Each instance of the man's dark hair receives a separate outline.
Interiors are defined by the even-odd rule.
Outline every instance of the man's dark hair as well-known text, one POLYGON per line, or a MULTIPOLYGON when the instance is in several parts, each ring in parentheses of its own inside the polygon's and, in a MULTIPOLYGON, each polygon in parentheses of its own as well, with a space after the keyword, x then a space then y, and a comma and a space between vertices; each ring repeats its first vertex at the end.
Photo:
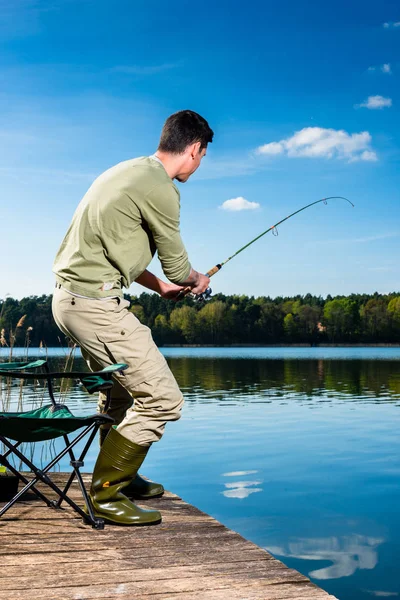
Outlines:
POLYGON ((159 144, 158 150, 175 154, 182 154, 187 146, 197 142, 201 142, 200 150, 207 147, 207 144, 212 142, 214 134, 205 119, 195 112, 188 110, 183 110, 175 113, 168 117, 163 127, 159 144))

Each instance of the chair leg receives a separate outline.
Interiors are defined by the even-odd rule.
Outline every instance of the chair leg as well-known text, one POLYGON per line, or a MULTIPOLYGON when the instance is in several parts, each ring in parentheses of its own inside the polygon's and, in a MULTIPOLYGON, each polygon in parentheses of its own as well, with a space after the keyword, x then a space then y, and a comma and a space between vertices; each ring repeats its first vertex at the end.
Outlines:
MULTIPOLYGON (((16 448, 5 439, 5 445, 12 450, 12 451, 35 475, 34 479, 28 482, 26 486, 0 511, 0 517, 16 502, 20 499, 23 494, 41 481, 50 487, 57 495, 68 503, 85 521, 90 523, 96 529, 104 529, 104 520, 96 517, 89 512, 89 515, 70 498, 48 477, 47 472, 51 470, 72 448, 92 430, 96 430, 98 426, 93 424, 81 433, 61 452, 42 470, 38 469, 35 465, 16 448)), ((52 500, 51 506, 56 507, 57 503, 52 500)))
MULTIPOLYGON (((94 438, 98 431, 99 426, 95 426, 87 442, 80 455, 78 460, 76 460, 71 447, 69 453, 72 458, 70 462, 73 469, 63 490, 63 494, 66 495, 75 478, 76 478, 87 508, 88 514, 85 513, 84 521, 90 523, 94 529, 104 529, 104 520, 97 517, 94 514, 92 503, 85 486, 79 469, 84 466, 84 459, 92 443, 94 438)), ((61 495, 55 505, 57 508, 61 507, 62 502, 66 499, 61 495)), ((71 445, 69 439, 67 444, 71 445)))
MULTIPOLYGON (((16 469, 7 460, 0 456, 0 462, 21 481, 26 484, 22 491, 23 492, 21 496, 26 493, 27 490, 25 489, 26 485, 30 483, 30 481, 16 469)), ((29 489, 34 493, 43 501, 50 507, 53 506, 53 502, 50 500, 36 488, 32 485, 29 489)), ((0 513, 0 515, 4 513, 0 513)))
POLYGON ((50 500, 32 484, 30 480, 23 475, 8 461, 7 456, 13 453, 26 464, 28 463, 24 461, 25 457, 16 448, 21 444, 20 442, 14 445, 10 443, 7 439, 0 435, 0 440, 8 449, 4 455, 0 455, 0 463, 4 466, 22 481, 25 485, 20 492, 3 507, 0 512, 0 517, 29 490, 36 494, 37 497, 46 503, 48 507, 54 506, 51 500, 50 500))
POLYGON ((94 516, 93 507, 90 498, 87 492, 79 469, 84 465, 84 459, 89 448, 99 428, 98 423, 92 423, 89 427, 79 434, 70 442, 67 436, 63 436, 66 446, 45 468, 39 469, 25 456, 17 449, 18 443, 14 446, 1 435, 0 439, 8 449, 7 455, 12 453, 25 465, 34 473, 34 478, 29 480, 15 469, 4 456, 0 455, 0 464, 4 464, 8 468, 26 484, 14 497, 11 501, 4 506, 0 511, 0 517, 24 495, 30 489, 50 507, 60 508, 63 501, 67 502, 71 507, 77 513, 83 518, 86 523, 91 524, 93 528, 100 529, 104 529, 104 519, 94 516), (73 470, 63 490, 55 484, 47 474, 66 454, 69 454, 73 470), (88 512, 86 512, 71 499, 67 493, 76 476, 88 512), (58 496, 58 500, 50 500, 34 486, 41 481, 52 489, 58 496), (88 439, 82 451, 78 460, 76 460, 73 450, 74 446, 89 434, 88 439))
MULTIPOLYGON (((83 481, 80 475, 79 469, 84 466, 84 459, 96 435, 100 425, 95 425, 82 451, 78 460, 76 460, 72 448, 71 444, 67 436, 63 436, 66 443, 69 448, 69 454, 71 459, 70 464, 73 469, 65 486, 63 490, 65 495, 67 493, 75 477, 77 477, 81 489, 86 501, 86 490, 84 486, 83 481)), ((63 499, 60 497, 57 503, 57 506, 61 506, 63 499)))

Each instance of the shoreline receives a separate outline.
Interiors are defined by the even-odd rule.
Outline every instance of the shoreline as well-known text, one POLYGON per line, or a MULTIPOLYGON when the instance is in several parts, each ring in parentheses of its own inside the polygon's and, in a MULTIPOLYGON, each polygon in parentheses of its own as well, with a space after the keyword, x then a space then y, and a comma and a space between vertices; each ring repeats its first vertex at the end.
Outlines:
POLYGON ((308 343, 288 344, 280 343, 282 344, 241 344, 225 344, 224 345, 218 344, 165 344, 159 347, 166 348, 292 348, 330 348, 328 347, 337 348, 364 348, 362 347, 368 348, 372 347, 381 348, 399 348, 400 344, 388 343, 372 343, 368 344, 362 343, 328 343, 312 344, 308 343))
MULTIPOLYGON (((390 343, 323 343, 315 344, 305 343, 289 344, 285 343, 269 344, 243 343, 239 343, 235 344, 166 344, 157 346, 160 348, 400 348, 400 344, 390 343)), ((33 350, 40 350, 43 354, 43 348, 35 346, 29 346, 29 348, 22 346, 14 346, 13 350, 20 352, 20 351, 24 350, 29 352, 33 350)), ((8 347, 0 348, 0 357, 3 353, 6 355, 10 349, 8 347)), ((71 349, 67 347, 65 348, 56 348, 60 350, 68 351, 71 349)), ((51 346, 47 349, 53 349, 51 346)))

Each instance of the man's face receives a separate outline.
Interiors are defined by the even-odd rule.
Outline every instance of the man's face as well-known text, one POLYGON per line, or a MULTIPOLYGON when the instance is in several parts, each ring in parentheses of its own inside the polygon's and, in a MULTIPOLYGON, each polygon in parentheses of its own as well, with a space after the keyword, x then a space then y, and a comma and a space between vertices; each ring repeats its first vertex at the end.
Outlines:
POLYGON ((197 169, 200 166, 202 158, 206 155, 206 148, 199 149, 200 143, 197 143, 187 149, 187 159, 182 167, 181 172, 177 174, 175 178, 182 183, 186 182, 189 178, 197 169))

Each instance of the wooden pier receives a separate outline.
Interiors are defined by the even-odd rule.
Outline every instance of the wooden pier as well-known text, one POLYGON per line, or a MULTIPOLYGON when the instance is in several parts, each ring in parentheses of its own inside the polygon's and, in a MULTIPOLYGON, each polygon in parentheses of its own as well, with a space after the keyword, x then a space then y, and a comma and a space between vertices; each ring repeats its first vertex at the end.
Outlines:
MULTIPOLYGON (((138 504, 161 510, 163 517, 162 525, 150 527, 122 527, 107 525, 103 531, 94 530, 82 522, 70 508, 63 510, 50 509, 36 499, 30 499, 19 503, 0 519, 0 593, 2 600, 157 600, 161 599, 178 600, 336 600, 296 571, 287 567, 268 553, 173 494, 168 492, 162 497, 138 504)), ((66 474, 52 474, 54 481, 60 485, 66 478, 66 474)), ((79 503, 80 496, 76 487, 70 495, 79 503)), ((85 474, 85 481, 90 482, 90 476, 85 474)))

